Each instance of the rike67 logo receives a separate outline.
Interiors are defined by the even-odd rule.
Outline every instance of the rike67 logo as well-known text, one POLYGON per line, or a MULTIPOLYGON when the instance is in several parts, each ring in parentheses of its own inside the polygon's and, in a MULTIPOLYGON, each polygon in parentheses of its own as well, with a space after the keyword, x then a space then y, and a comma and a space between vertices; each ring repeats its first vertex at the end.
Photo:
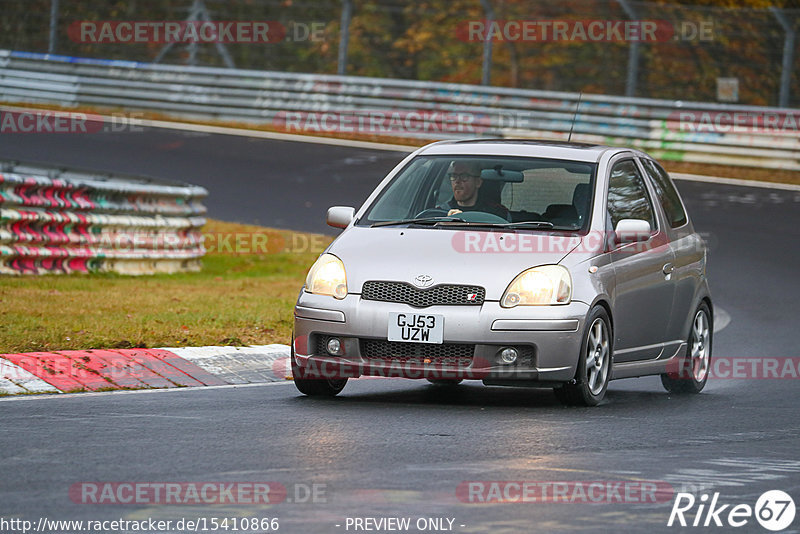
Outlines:
POLYGON ((795 518, 796 510, 795 504, 791 496, 785 492, 778 490, 771 490, 762 494, 755 503, 755 507, 745 503, 732 504, 728 503, 722 504, 719 499, 720 495, 717 491, 709 498, 709 494, 702 494, 698 499, 691 493, 679 492, 676 497, 666 526, 694 527, 725 526, 736 528, 751 524, 754 518, 764 528, 771 531, 781 531, 789 527, 795 518))

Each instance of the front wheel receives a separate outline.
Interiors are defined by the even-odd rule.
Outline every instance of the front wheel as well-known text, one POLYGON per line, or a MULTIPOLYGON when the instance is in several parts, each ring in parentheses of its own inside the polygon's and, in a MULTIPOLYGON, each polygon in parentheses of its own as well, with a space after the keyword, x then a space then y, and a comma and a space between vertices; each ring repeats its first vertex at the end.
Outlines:
POLYGON ((302 393, 308 396, 335 396, 342 391, 346 384, 348 379, 346 378, 335 380, 322 378, 318 379, 314 378, 294 378, 294 383, 297 389, 302 393))
POLYGON ((611 375, 613 355, 610 322, 606 310, 600 306, 593 308, 587 319, 587 327, 584 333, 581 351, 579 355, 576 374, 573 380, 554 390, 555 395, 564 405, 595 406, 601 402, 605 395, 611 375))
POLYGON ((713 328, 710 310, 707 304, 703 301, 698 308, 695 314, 690 331, 686 356, 679 364, 679 368, 677 372, 672 371, 661 375, 661 381, 666 390, 672 393, 682 394, 687 393, 692 394, 701 392, 707 382, 711 359, 713 328))
POLYGON ((320 377, 315 376, 301 368, 296 362, 292 348, 291 361, 293 380, 296 387, 300 392, 308 396, 327 396, 331 397, 335 396, 343 390, 349 378, 341 378, 337 379, 320 377))

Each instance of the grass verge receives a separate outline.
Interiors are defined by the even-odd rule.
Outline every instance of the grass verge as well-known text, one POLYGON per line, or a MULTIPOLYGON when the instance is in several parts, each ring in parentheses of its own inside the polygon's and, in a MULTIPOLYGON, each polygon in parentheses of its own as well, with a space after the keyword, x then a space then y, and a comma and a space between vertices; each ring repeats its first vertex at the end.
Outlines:
POLYGON ((288 343, 291 335, 292 309, 309 267, 332 238, 328 237, 210 220, 203 233, 213 235, 213 243, 204 259, 202 272, 136 277, 112 274, 0 277, 0 349, 1 353, 101 348, 162 347, 288 343))

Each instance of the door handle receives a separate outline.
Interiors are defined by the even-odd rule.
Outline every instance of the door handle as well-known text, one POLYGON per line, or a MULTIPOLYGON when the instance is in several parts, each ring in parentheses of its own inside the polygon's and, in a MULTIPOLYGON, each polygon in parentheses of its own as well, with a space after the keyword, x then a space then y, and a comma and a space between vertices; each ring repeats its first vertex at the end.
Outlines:
POLYGON ((673 273, 674 269, 674 265, 672 263, 668 263, 663 266, 662 270, 663 274, 668 276, 669 275, 673 273))

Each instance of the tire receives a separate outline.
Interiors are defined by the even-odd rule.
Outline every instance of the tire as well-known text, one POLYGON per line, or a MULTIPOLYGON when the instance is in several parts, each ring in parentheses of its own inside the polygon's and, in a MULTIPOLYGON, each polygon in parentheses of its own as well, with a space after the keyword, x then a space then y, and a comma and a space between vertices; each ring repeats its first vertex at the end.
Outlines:
POLYGON ((612 372, 613 360, 613 337, 609 318, 605 309, 599 305, 591 310, 587 318, 575 379, 554 390, 555 397, 563 404, 573 406, 596 406, 602 401, 605 395, 612 372))
POLYGON ((680 364, 677 372, 670 372, 661 375, 661 380, 664 387, 668 392, 679 394, 696 394, 703 390, 707 382, 710 367, 713 336, 713 319, 707 304, 703 302, 698 306, 690 327, 686 354, 680 364))
POLYGON ((442 387, 450 387, 455 386, 461 383, 464 379, 432 379, 428 378, 427 381, 434 385, 442 387))
POLYGON ((334 379, 319 377, 312 375, 301 368, 296 362, 294 355, 294 351, 292 348, 291 357, 291 361, 293 380, 296 387, 301 393, 308 396, 331 397, 335 396, 343 390, 349 378, 334 379))

